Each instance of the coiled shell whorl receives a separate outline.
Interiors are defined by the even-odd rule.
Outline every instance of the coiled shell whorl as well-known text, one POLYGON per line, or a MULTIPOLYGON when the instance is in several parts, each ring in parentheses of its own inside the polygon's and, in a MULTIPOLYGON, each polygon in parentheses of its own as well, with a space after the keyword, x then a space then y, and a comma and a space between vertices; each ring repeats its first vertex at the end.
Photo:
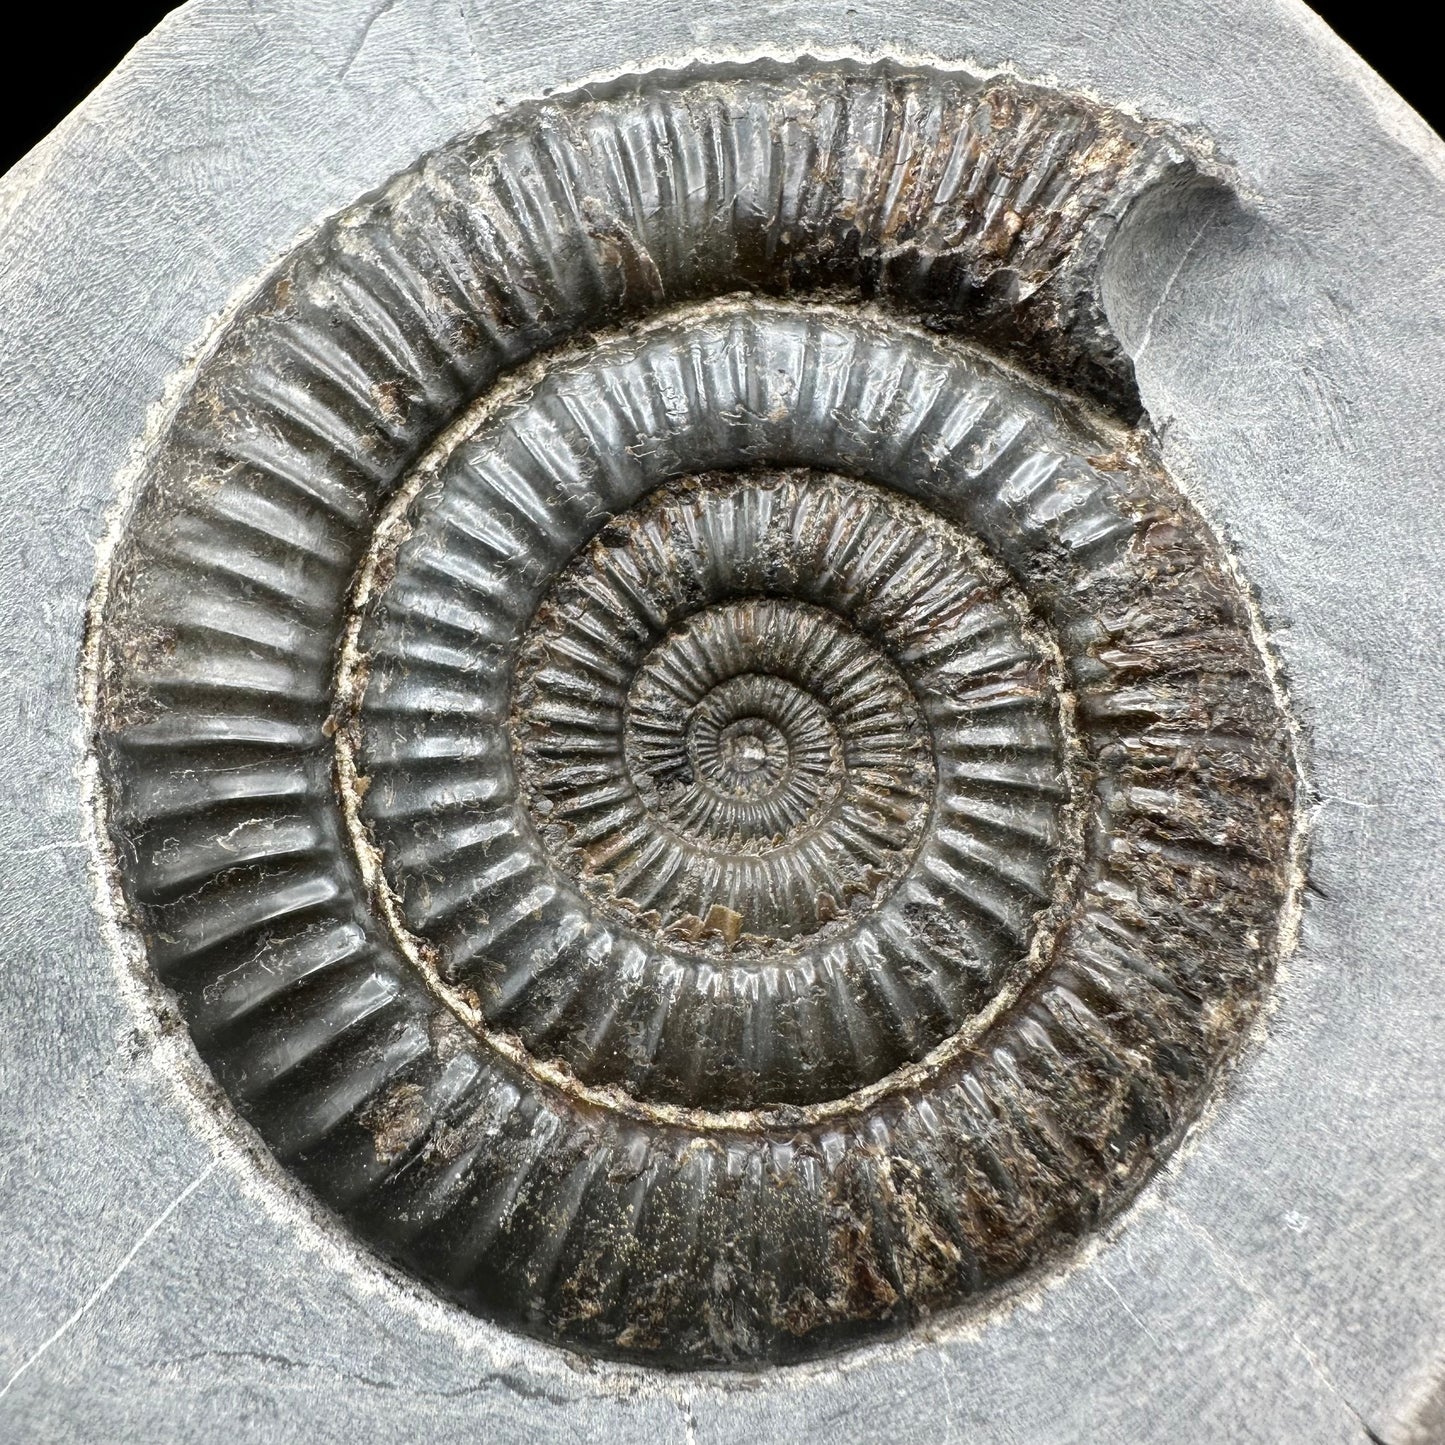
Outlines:
POLYGON ((1287 722, 1245 593, 1209 529, 1153 459, 1126 360, 1098 299, 1101 257, 1138 198, 1193 174, 1188 152, 1159 128, 1017 81, 895 65, 801 61, 659 72, 530 106, 437 151, 302 243, 216 335, 151 458, 105 580, 95 741, 118 880, 148 957, 221 1085, 279 1160, 378 1250, 468 1309, 580 1349, 676 1365, 787 1362, 896 1328, 1019 1279, 1119 1210, 1196 1116, 1256 1012, 1279 951, 1298 787, 1287 722))

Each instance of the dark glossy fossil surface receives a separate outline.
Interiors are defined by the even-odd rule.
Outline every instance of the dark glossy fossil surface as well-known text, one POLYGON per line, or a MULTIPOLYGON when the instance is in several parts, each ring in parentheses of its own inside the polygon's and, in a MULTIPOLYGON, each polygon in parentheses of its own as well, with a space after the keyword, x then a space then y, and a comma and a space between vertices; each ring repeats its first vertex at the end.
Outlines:
POLYGON ((1196 1117, 1264 997, 1290 889, 1296 784, 1289 731, 1247 594, 1214 537, 1154 459, 1128 362, 1103 318, 1101 260, 1122 217, 1157 189, 1199 184, 1196 161, 1160 128, 1021 82, 892 66, 801 62, 658 74, 523 109, 425 159, 296 249, 219 332, 148 463, 99 609, 98 748, 115 870, 149 957, 218 1081, 278 1158, 379 1250, 469 1309, 580 1349, 678 1365, 790 1361, 908 1324, 1027 1276, 1119 1210, 1196 1117))

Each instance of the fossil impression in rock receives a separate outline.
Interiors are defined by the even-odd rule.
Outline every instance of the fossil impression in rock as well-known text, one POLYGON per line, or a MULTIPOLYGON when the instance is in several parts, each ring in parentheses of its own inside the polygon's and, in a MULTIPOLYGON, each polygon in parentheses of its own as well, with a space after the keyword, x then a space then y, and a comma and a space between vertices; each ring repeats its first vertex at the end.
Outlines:
POLYGON ((1246 592, 1209 528, 1161 469, 1100 293, 1110 242, 1148 196, 1198 177, 1190 150, 1159 127, 1014 80, 888 64, 801 61, 653 73, 525 107, 429 156, 303 242, 216 332, 151 454, 97 596, 94 735, 116 880, 148 961, 220 1084, 278 1159, 377 1251, 466 1308, 578 1349, 672 1365, 785 1363, 896 1329, 1027 1278, 1126 1204, 1195 1118, 1256 1013, 1278 954, 1290 890, 1297 784, 1289 728, 1246 592))

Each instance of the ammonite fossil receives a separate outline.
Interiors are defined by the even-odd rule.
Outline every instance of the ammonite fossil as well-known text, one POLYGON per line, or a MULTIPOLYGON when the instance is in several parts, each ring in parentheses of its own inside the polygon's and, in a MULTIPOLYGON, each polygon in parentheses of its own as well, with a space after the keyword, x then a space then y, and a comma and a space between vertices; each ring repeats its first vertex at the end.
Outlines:
POLYGON ((426 158, 299 246, 218 331, 150 458, 97 604, 98 746, 117 875, 149 958, 217 1079, 278 1158, 378 1250, 465 1307, 577 1348, 678 1365, 789 1361, 904 1325, 1022 1278, 1121 1208, 1194 1118, 1257 1008, 1279 949, 1296 806, 1290 734, 1246 593, 1210 530, 1160 469, 1098 291, 1102 257, 1139 197, 1197 174, 1191 151, 1158 127, 1016 81, 889 64, 796 61, 656 73, 523 108, 426 158))

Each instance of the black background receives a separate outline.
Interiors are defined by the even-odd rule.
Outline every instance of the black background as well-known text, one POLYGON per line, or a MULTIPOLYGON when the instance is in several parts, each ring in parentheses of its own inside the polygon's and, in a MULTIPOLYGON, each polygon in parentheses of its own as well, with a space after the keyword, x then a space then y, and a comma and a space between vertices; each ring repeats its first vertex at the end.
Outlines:
MULTIPOLYGON (((59 3, 30 7, 25 17, 25 44, 12 35, 10 72, 0 90, 0 173, 7 169, 47 133, 119 62, 123 55, 173 7, 173 3, 147 3, 143 0, 111 0, 81 12, 59 3)), ((1420 10, 1382 3, 1334 3, 1324 0, 1313 8, 1438 130, 1445 130, 1445 112, 1437 70, 1431 71, 1433 49, 1420 10), (1415 23, 1406 20, 1413 10, 1415 23)))

